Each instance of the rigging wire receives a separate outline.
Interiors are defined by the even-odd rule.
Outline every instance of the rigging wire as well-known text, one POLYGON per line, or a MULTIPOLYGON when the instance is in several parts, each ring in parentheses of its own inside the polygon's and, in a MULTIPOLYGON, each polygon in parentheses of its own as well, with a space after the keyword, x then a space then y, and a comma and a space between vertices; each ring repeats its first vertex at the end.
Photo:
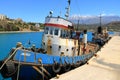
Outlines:
POLYGON ((84 24, 84 22, 82 18, 82 15, 79 14, 81 14, 79 4, 78 5, 79 1, 77 0, 75 0, 76 6, 78 10, 79 13, 78 18, 79 16, 78 20, 81 21, 81 24, 84 24))
MULTIPOLYGON (((77 9, 79 10, 77 11, 80 11, 80 8, 78 4, 78 0, 75 0, 77 9)), ((79 13, 80 13, 81 12, 79 12, 79 13)))

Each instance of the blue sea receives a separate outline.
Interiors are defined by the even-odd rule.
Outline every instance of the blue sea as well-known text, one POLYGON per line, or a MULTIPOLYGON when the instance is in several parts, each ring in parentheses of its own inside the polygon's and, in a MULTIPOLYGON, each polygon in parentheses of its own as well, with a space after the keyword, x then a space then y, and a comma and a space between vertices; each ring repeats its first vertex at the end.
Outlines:
MULTIPOLYGON (((12 47, 15 47, 17 42, 22 42, 22 44, 26 47, 32 46, 27 43, 31 42, 29 43, 37 45, 35 46, 37 47, 41 47, 41 44, 43 32, 28 32, 26 33, 0 33, 0 60, 4 59, 7 55, 8 57, 9 52, 12 47)), ((88 32, 88 40, 91 41, 92 37, 92 32, 88 32)), ((5 79, 3 79, 3 78, 0 73, 0 80, 11 80, 11 78, 5 79)), ((113 32, 110 32, 110 34, 113 34, 113 32)))
MULTIPOLYGON (((35 46, 37 47, 41 47, 42 36, 43 32, 28 32, 26 33, 0 33, 0 60, 4 59, 7 55, 8 57, 8 54, 12 47, 15 47, 17 42, 22 42, 23 45, 27 47, 32 46, 27 43, 31 42, 29 43, 37 45, 35 46)), ((8 79, 3 79, 0 73, 0 80, 12 80, 10 78, 8 79)))

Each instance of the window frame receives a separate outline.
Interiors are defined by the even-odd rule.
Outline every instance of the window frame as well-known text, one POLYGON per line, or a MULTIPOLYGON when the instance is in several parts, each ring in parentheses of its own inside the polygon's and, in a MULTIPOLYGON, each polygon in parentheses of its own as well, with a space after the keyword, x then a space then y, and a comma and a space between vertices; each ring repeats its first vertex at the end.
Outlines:
POLYGON ((55 28, 54 30, 54 34, 55 36, 59 36, 59 28, 55 28), (57 35, 56 33, 57 30, 57 35))
POLYGON ((45 31, 44 32, 45 34, 49 34, 49 27, 45 27, 45 31))

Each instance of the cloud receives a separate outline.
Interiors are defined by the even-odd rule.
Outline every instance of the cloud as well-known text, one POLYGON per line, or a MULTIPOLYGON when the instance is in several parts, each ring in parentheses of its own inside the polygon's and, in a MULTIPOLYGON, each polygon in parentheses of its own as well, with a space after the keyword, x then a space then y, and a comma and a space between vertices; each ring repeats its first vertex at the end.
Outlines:
POLYGON ((75 19, 73 20, 83 19, 96 18, 99 16, 87 15, 81 15, 77 14, 79 15, 75 14, 73 15, 68 19, 75 19))
MULTIPOLYGON (((99 18, 100 14, 98 15, 82 15, 78 14, 74 14, 68 19, 75 19, 73 20, 84 19, 88 19, 95 18, 99 18)), ((112 13, 109 14, 103 13, 102 12, 101 16, 118 16, 116 14, 112 13)))
MULTIPOLYGON (((117 16, 117 15, 113 13, 105 14, 107 13, 102 13, 101 16, 117 16)), ((98 16, 100 16, 99 14, 98 16)))
MULTIPOLYGON (((75 23, 79 22, 77 21, 79 20, 85 23, 86 24, 99 23, 100 21, 100 14, 98 15, 85 15, 75 14, 73 15, 68 19, 75 23)), ((108 23, 112 21, 120 21, 120 16, 113 14, 107 14, 103 13, 105 14, 101 14, 102 18, 102 23, 108 23)))

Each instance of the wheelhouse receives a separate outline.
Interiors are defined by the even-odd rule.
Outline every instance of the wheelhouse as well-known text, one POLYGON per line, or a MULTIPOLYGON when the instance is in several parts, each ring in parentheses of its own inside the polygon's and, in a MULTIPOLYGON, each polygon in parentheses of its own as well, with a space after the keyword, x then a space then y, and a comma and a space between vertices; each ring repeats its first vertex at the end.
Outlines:
POLYGON ((60 17, 46 17, 45 24, 45 26, 43 38, 43 48, 47 53, 48 54, 61 56, 59 55, 63 54, 67 56, 72 56, 77 54, 77 52, 78 40, 77 40, 73 38, 74 36, 73 32, 74 34, 73 26, 72 22, 69 21, 60 17))

